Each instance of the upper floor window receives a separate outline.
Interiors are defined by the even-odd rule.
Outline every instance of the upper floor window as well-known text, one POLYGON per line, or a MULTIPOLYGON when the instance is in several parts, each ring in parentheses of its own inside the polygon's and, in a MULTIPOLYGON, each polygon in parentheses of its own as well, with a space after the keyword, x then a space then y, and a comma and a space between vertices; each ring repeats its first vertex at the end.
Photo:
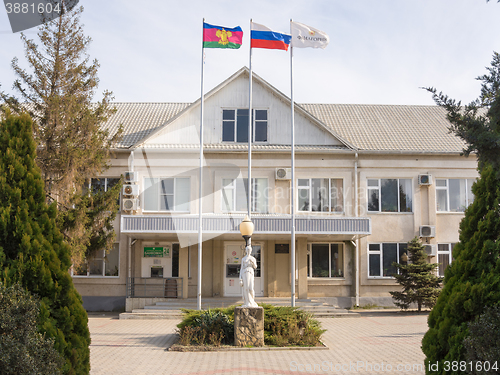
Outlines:
POLYGON ((401 258, 403 254, 407 253, 407 243, 373 243, 369 245, 368 251, 369 271, 369 277, 391 277, 398 272, 397 268, 393 266, 394 262, 402 264, 405 264, 401 258))
POLYGON ((298 210, 301 211, 343 212, 343 179, 321 179, 311 178, 309 179, 298 179, 298 210))
POLYGON ((436 179, 436 193, 437 211, 442 212, 464 212, 467 207, 474 201, 474 195, 472 192, 472 185, 475 181, 475 179, 436 179))
MULTIPOLYGON (((106 192, 112 188, 120 182, 120 178, 106 178, 103 177, 99 178, 91 178, 89 184, 84 185, 83 190, 85 192, 89 192, 92 194, 102 193, 106 192)), ((119 208, 120 205, 120 198, 118 194, 117 204, 119 208)))
POLYGON ((412 212, 412 179, 367 179, 368 205, 368 212, 412 212))
POLYGON ((189 212, 190 208, 190 178, 145 178, 144 181, 143 204, 143 209, 146 211, 172 211, 189 212))
MULTIPOLYGON (((244 143, 248 142, 248 124, 249 122, 248 109, 224 109, 223 112, 222 137, 222 142, 239 142, 244 143)), ((267 131, 268 115, 267 110, 253 109, 253 126, 252 128, 253 142, 267 142, 267 131)))
MULTIPOLYGON (((222 195, 222 211, 227 212, 236 212, 240 211, 244 212, 248 210, 247 191, 248 178, 238 179, 222 179, 222 187, 221 191, 222 195)), ((264 213, 268 213, 268 180, 265 178, 252 178, 252 187, 251 206, 252 212, 264 213)))

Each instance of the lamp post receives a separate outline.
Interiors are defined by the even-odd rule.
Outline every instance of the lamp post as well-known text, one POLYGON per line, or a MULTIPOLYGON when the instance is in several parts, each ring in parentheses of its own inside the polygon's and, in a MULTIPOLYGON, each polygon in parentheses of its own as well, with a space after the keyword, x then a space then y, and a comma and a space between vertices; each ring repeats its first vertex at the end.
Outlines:
POLYGON ((246 215, 244 219, 240 224, 239 228, 242 236, 245 240, 245 247, 250 245, 251 247, 251 237, 253 233, 254 229, 254 225, 248 215, 246 215))

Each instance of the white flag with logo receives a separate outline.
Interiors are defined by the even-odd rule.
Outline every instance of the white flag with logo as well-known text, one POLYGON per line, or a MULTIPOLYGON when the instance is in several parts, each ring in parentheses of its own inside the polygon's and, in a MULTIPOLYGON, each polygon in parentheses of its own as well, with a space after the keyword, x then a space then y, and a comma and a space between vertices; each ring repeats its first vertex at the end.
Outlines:
POLYGON ((301 48, 305 48, 309 47, 314 48, 320 48, 324 49, 328 45, 329 41, 329 36, 324 32, 303 24, 296 22, 291 21, 291 35, 292 33, 291 45, 292 47, 301 48))

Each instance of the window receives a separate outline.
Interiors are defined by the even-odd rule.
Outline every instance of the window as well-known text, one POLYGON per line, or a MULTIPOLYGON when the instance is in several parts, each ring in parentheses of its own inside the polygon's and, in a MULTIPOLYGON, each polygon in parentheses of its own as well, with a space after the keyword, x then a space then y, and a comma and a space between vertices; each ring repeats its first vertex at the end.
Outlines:
POLYGON ((145 178, 144 181, 143 204, 145 211, 170 211, 189 212, 190 206, 190 178, 145 178))
MULTIPOLYGON (((92 193, 90 194, 95 194, 99 192, 106 192, 120 182, 120 178, 92 178, 88 186, 84 186, 84 191, 89 191, 92 193)), ((118 199, 117 204, 120 205, 119 198, 118 199)))
MULTIPOLYGON (((247 211, 248 207, 247 204, 247 178, 239 179, 222 179, 222 187, 221 191, 222 195, 222 211, 229 212, 247 211)), ((251 206, 252 212, 267 213, 268 201, 268 180, 265 178, 252 178, 252 187, 251 206)))
POLYGON ((344 263, 343 244, 335 243, 314 243, 310 245, 307 257, 308 267, 308 277, 324 277, 328 278, 339 277, 344 277, 344 269, 343 265, 344 263))
POLYGON ((89 259, 79 267, 73 267, 72 272, 73 276, 102 277, 115 276, 115 277, 119 276, 119 245, 117 242, 110 251, 106 253, 104 250, 100 250, 97 254, 89 259))
POLYGON ((467 207, 474 201, 474 195, 472 192, 472 185, 475 181, 475 179, 436 179, 436 192, 437 212, 464 212, 467 207))
POLYGON ((92 178, 90 182, 90 191, 94 194, 98 192, 106 192, 118 183, 119 183, 120 179, 118 178, 92 178))
MULTIPOLYGON (((222 140, 224 142, 233 142, 244 143, 248 142, 248 125, 249 121, 248 114, 248 109, 223 109, 222 140)), ((253 112, 253 120, 252 118, 253 125, 252 130, 253 138, 253 142, 267 142, 267 129, 268 117, 267 110, 255 109, 253 112)))
POLYGON ((343 212, 343 179, 313 179, 298 179, 298 210, 301 211, 343 212))
POLYGON ((451 264, 453 258, 452 257, 452 252, 455 245, 454 243, 447 243, 445 244, 438 244, 438 264, 439 262, 438 274, 439 276, 444 277, 444 273, 446 268, 451 264))
POLYGON ((412 179, 367 179, 368 205, 368 212, 412 212, 412 179))
POLYGON ((369 244, 368 253, 369 268, 368 266, 369 277, 391 277, 398 272, 396 267, 392 266, 394 262, 402 264, 406 263, 402 261, 401 256, 406 253, 407 243, 374 243, 369 244))

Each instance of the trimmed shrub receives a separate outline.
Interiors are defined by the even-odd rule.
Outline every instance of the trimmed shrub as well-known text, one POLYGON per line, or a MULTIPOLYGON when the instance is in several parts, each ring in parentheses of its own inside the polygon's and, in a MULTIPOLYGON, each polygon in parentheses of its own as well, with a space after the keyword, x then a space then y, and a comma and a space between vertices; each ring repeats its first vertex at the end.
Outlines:
MULTIPOLYGON (((325 330, 322 330, 318 321, 313 319, 311 315, 294 307, 282 307, 265 304, 259 304, 264 310, 264 340, 266 345, 277 346, 317 346, 321 344, 320 339, 325 330)), ((183 309, 185 316, 182 322, 177 325, 181 345, 204 345, 219 346, 223 344, 231 345, 234 341, 234 306, 225 308, 217 308, 204 311, 183 309)))
POLYGON ((20 375, 37 374, 52 375, 61 374, 60 370, 64 363, 64 358, 54 349, 54 340, 45 338, 42 334, 37 332, 37 319, 39 315, 39 301, 18 284, 6 288, 0 281, 0 373, 4 375, 20 375))

